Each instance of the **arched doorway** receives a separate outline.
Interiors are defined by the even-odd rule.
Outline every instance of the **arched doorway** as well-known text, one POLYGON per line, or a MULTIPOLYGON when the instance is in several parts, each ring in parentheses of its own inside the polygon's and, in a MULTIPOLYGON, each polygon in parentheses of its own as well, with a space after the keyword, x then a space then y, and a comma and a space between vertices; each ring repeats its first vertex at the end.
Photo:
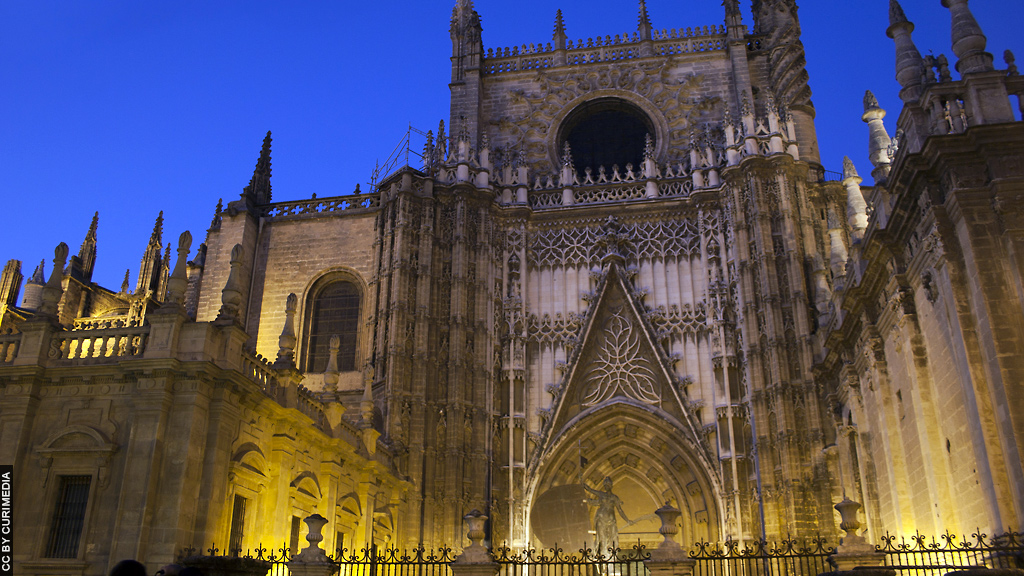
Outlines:
POLYGON ((708 459, 691 433, 666 411, 619 396, 580 414, 559 431, 557 438, 539 461, 532 484, 530 514, 531 542, 534 546, 570 549, 595 546, 598 491, 604 491, 603 484, 606 478, 611 478, 611 491, 621 502, 621 509, 628 521, 620 515, 616 516, 619 548, 629 548, 638 542, 648 547, 656 546, 662 539, 658 531, 661 522, 652 513, 667 502, 682 510, 681 534, 676 538, 686 546, 698 540, 718 540, 722 531, 721 488, 708 459))

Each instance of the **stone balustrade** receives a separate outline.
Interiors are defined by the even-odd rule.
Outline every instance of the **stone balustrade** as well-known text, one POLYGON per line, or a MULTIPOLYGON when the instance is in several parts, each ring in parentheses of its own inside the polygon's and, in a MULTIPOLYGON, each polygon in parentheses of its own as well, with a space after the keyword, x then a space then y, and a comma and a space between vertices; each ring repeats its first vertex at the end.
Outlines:
POLYGON ((51 360, 60 363, 70 362, 79 363, 91 363, 118 362, 127 358, 140 358, 145 350, 150 330, 149 326, 126 327, 67 331, 54 334, 48 355, 51 360))

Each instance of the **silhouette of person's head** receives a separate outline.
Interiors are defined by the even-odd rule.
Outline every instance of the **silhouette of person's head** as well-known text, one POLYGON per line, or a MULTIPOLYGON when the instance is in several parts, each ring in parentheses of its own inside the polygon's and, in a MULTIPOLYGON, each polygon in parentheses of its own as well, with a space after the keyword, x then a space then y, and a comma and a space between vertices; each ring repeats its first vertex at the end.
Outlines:
POLYGON ((144 565, 136 560, 127 559, 119 562, 111 569, 110 576, 149 576, 144 565))

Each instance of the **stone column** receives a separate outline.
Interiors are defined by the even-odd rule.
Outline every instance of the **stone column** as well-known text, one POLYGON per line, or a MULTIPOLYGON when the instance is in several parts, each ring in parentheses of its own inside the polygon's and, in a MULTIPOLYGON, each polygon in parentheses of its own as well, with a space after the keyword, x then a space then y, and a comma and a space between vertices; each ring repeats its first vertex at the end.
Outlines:
POLYGON ((654 512, 661 520, 662 524, 659 530, 664 539, 650 554, 650 559, 646 560, 645 564, 652 576, 688 576, 692 574, 696 561, 689 558, 684 550, 674 538, 679 531, 677 524, 681 512, 667 503, 654 512))

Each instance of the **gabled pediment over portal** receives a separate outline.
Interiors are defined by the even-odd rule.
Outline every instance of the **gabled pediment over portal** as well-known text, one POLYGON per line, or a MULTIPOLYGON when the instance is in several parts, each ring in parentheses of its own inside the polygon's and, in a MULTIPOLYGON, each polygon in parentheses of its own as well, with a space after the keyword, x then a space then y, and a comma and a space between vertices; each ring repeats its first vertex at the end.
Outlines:
POLYGON ((670 415, 689 433, 691 440, 696 441, 697 435, 693 420, 685 407, 677 387, 677 379, 665 354, 652 336, 652 330, 641 314, 642 306, 631 295, 629 284, 617 262, 607 266, 607 272, 583 328, 580 348, 568 366, 561 391, 553 401, 551 424, 547 436, 548 442, 559 436, 561 431, 583 414, 617 402, 627 402, 670 415))

